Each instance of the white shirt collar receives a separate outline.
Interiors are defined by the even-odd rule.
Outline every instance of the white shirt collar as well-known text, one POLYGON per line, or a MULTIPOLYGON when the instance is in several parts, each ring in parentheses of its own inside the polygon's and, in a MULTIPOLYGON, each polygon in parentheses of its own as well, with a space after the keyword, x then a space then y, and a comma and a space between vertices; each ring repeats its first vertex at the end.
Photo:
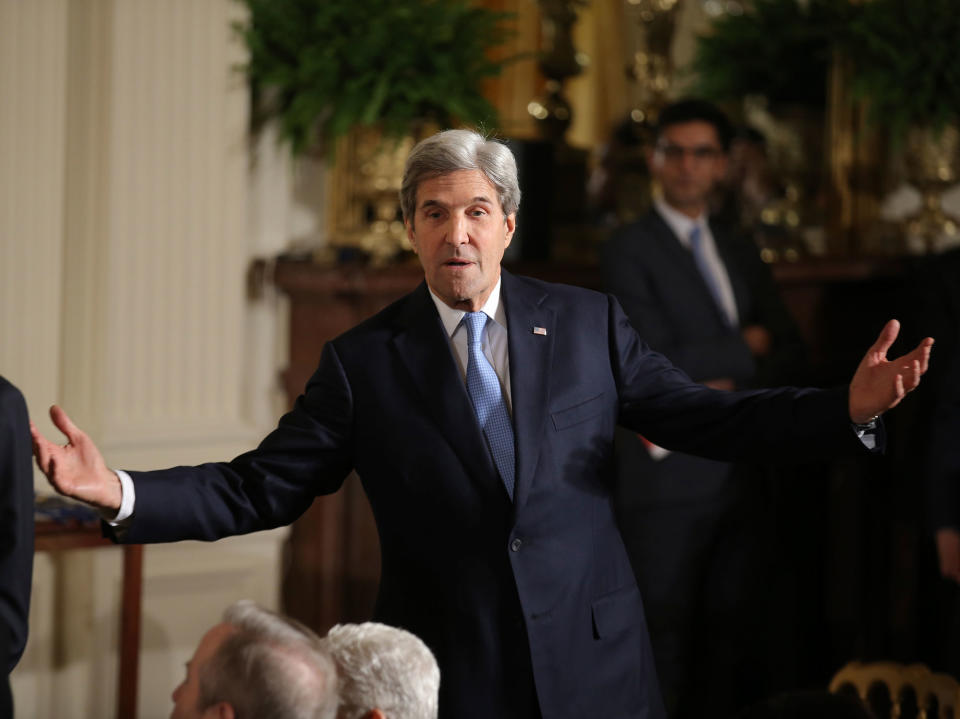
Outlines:
MULTIPOLYGON (((448 336, 452 337, 466 313, 462 310, 451 308, 445 303, 430 288, 430 295, 435 305, 448 336)), ((500 299, 502 275, 498 279, 488 299, 481 310, 506 330, 506 318, 505 311, 500 299)))
POLYGON ((658 197, 654 199, 654 205, 656 210, 674 233, 685 246, 689 246, 689 241, 690 233, 696 225, 702 228, 707 228, 707 213, 702 213, 697 219, 691 218, 675 209, 662 199, 658 197))

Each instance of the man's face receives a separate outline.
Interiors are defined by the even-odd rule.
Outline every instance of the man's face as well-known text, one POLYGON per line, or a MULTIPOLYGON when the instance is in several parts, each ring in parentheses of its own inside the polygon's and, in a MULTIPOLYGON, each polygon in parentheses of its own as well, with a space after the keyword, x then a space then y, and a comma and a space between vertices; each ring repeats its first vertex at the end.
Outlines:
POLYGON ((414 217, 406 220, 408 238, 424 269, 427 284, 449 307, 469 311, 478 311, 487 300, 500 275, 500 263, 515 231, 515 215, 504 216, 495 188, 480 170, 460 170, 423 181, 418 185, 414 217))
POLYGON ((669 126, 663 130, 654 148, 648 155, 648 162, 652 175, 661 185, 664 200, 675 209, 692 217, 697 217, 706 209, 709 196, 715 184, 723 178, 726 168, 726 158, 715 129, 711 124, 703 121, 693 121, 669 126))
POLYGON ((236 630, 230 625, 221 623, 215 626, 207 632, 201 640, 192 658, 187 664, 186 679, 173 691, 172 698, 175 705, 170 719, 209 719, 222 716, 224 701, 201 712, 198 708, 199 692, 199 674, 201 669, 214 655, 224 640, 236 630))

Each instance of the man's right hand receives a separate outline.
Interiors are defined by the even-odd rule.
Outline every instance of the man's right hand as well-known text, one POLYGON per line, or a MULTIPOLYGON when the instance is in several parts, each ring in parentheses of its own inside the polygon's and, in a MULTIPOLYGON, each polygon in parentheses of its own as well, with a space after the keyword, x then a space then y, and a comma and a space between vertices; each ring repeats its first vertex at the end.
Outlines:
POLYGON ((741 334, 751 353, 755 357, 766 357, 770 352, 772 348, 773 340, 771 333, 764 327, 760 325, 750 325, 742 328, 741 334))
POLYGON ((937 529, 935 537, 941 575, 956 582, 960 582, 960 531, 951 527, 937 529))
POLYGON ((51 442, 43 436, 31 421, 31 429, 34 454, 38 466, 58 493, 92 505, 101 510, 116 512, 120 509, 122 497, 120 480, 115 473, 108 469, 99 450, 86 434, 76 427, 64 411, 54 404, 49 411, 54 424, 68 439, 67 444, 61 446, 51 442))

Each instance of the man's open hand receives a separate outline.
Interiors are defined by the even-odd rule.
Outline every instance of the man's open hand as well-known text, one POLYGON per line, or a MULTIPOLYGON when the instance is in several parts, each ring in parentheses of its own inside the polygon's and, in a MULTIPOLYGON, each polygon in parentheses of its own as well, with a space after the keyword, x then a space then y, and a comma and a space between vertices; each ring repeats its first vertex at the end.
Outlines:
POLYGON ((865 424, 875 417, 899 404, 905 395, 919 385, 921 376, 926 372, 934 340, 928 337, 921 341, 917 347, 908 354, 893 360, 887 360, 887 352, 897 337, 900 326, 898 320, 890 320, 884 327, 875 343, 869 349, 860 363, 850 384, 849 397, 850 418, 854 423, 865 424))
POLYGON ((949 528, 941 528, 936 531, 935 537, 940 570, 942 576, 960 584, 960 531, 951 527, 949 528))
POLYGON ((68 439, 67 444, 61 446, 51 442, 43 436, 31 421, 31 429, 34 453, 38 466, 56 491, 66 496, 85 502, 103 510, 119 511, 122 497, 120 481, 116 474, 108 469, 98 449, 86 434, 78 429, 62 409, 54 404, 49 411, 54 424, 68 439))

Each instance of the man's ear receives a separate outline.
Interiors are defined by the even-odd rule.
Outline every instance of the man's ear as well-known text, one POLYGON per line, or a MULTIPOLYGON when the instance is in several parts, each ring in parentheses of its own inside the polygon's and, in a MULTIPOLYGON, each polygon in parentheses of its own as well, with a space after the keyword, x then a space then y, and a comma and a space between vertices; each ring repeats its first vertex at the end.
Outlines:
POLYGON ((418 254, 415 235, 415 231, 411 221, 409 219, 405 219, 404 222, 406 229, 407 237, 413 251, 418 254))
POLYGON ((514 235, 516 227, 516 214, 515 212, 505 216, 506 233, 505 234, 505 247, 508 247, 514 235))
POLYGON ((714 168, 714 183, 720 182, 725 178, 729 162, 729 155, 725 152, 721 152, 721 154, 717 157, 714 168))
POLYGON ((235 719, 236 717, 234 709, 230 703, 225 701, 220 701, 208 708, 203 715, 203 719, 235 719))
POLYGON ((659 170, 659 168, 655 167, 656 163, 656 149, 654 145, 648 145, 644 151, 644 155, 648 170, 652 173, 659 170))

